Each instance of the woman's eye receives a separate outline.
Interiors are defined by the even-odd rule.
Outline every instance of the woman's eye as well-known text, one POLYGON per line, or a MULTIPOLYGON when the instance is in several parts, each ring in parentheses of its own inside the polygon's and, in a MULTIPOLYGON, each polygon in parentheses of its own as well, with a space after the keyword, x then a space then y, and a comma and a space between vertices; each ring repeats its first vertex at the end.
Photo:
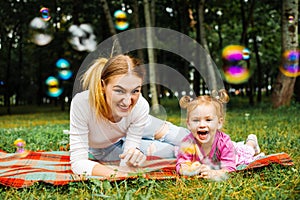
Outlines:
POLYGON ((125 92, 122 90, 113 90, 117 93, 122 94, 125 92))
POLYGON ((138 90, 135 90, 132 92, 133 94, 140 93, 140 90, 136 89, 138 90))

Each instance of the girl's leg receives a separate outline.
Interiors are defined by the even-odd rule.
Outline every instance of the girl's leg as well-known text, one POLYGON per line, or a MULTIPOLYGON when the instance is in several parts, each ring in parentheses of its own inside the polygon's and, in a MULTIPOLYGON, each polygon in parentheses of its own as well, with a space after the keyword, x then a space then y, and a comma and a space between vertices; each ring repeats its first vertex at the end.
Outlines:
POLYGON ((251 135, 248 135, 246 142, 246 146, 247 145, 253 148, 255 152, 255 154, 261 153, 260 152, 260 148, 258 143, 257 136, 253 134, 249 134, 251 135))

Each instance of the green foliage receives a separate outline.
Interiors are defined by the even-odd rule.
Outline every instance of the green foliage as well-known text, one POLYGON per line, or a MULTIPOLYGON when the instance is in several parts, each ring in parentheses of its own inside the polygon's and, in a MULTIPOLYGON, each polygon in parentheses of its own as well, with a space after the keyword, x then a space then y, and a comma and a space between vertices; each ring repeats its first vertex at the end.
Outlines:
MULTIPOLYGON (((300 120, 297 116, 300 106, 299 104, 294 104, 290 107, 282 108, 275 110, 265 105, 249 108, 239 99, 233 99, 232 104, 227 107, 227 112, 225 130, 231 137, 235 141, 245 140, 248 134, 255 133, 258 137, 262 151, 268 154, 281 152, 285 152, 291 155, 295 165, 288 167, 273 165, 265 168, 229 174, 228 180, 218 182, 194 178, 178 178, 170 180, 148 180, 142 177, 120 181, 102 181, 95 179, 82 182, 74 182, 64 186, 55 186, 43 183, 37 183, 28 188, 16 189, 3 186, 0 186, 0 199, 299 199, 300 195, 300 155, 299 151, 300 145, 300 120)), ((2 128, 0 130, 1 138, 0 149, 10 152, 14 152, 13 141, 19 137, 21 137, 26 140, 28 149, 35 150, 58 150, 68 140, 68 136, 62 133, 64 129, 68 129, 68 112, 49 111, 44 113, 25 114, 6 116, 0 116, 0 123, 2 128)), ((166 100, 161 100, 165 104, 169 120, 176 124, 180 124, 180 113, 173 110, 178 110, 178 105, 176 101, 166 100)))

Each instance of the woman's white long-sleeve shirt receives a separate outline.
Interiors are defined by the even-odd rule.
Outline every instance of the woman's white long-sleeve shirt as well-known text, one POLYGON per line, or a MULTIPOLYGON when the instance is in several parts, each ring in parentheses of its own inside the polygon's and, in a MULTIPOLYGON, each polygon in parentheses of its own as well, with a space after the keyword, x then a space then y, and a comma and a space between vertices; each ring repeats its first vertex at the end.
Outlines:
POLYGON ((70 116, 70 159, 72 171, 76 174, 82 174, 91 175, 93 167, 98 163, 88 159, 89 147, 96 148, 105 148, 119 141, 122 137, 127 136, 124 145, 124 153, 130 148, 140 147, 141 140, 143 131, 149 119, 149 105, 142 95, 139 98, 136 104, 129 115, 127 117, 123 117, 119 122, 115 123, 109 121, 105 119, 97 119, 95 112, 89 103, 89 90, 76 94, 71 103, 70 116))

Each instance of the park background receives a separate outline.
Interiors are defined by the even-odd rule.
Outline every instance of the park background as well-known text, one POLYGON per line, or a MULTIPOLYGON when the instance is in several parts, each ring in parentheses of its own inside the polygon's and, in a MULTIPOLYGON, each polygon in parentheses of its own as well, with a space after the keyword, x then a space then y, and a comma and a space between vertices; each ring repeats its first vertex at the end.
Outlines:
MULTIPOLYGON (((239 174, 227 183, 183 180, 161 183, 140 179, 129 183, 130 189, 123 183, 114 185, 108 182, 92 181, 88 183, 80 183, 62 188, 39 184, 32 189, 16 190, 4 187, 0 188, 3 197, 9 199, 15 196, 22 198, 38 198, 37 191, 42 191, 43 198, 48 199, 53 192, 61 194, 60 198, 70 195, 76 196, 80 199, 89 197, 93 194, 104 193, 111 197, 122 199, 127 195, 131 197, 142 198, 190 198, 196 193, 195 197, 246 198, 278 198, 287 199, 299 197, 299 107, 300 91, 299 68, 299 7, 298 0, 276 1, 236 0, 230 1, 212 0, 208 1, 200 0, 143 0, 108 1, 104 0, 55 0, 51 1, 35 0, 1 0, 0 17, 0 111, 1 149, 10 152, 15 152, 14 140, 20 137, 26 140, 28 148, 32 150, 56 150, 67 145, 69 139, 61 132, 68 127, 68 114, 74 80, 83 60, 95 49, 97 44, 114 35, 132 29, 144 27, 161 27, 175 30, 196 40, 210 55, 224 78, 224 86, 230 93, 231 100, 227 107, 227 121, 226 129, 234 140, 244 140, 248 133, 255 133, 261 138, 262 148, 267 153, 286 152, 291 155, 295 163, 295 167, 283 168, 276 166, 253 173, 239 174), (251 72, 241 80, 227 79, 223 72, 224 66, 223 50, 230 45, 239 45, 250 51, 250 59, 239 60, 239 65, 251 72), (292 65, 299 70, 294 73, 289 73, 282 68, 288 61, 285 52, 294 51, 297 59, 292 60, 292 65), (163 194, 162 190, 169 187, 170 193, 163 194)), ((153 61, 171 66, 189 80, 196 95, 209 93, 203 78, 187 61, 171 53, 156 49, 153 61)), ((156 85, 157 97, 151 94, 149 85, 145 85, 143 92, 151 105, 155 97, 170 121, 179 125, 182 121, 177 99, 190 91, 171 91, 160 85, 156 85)), ((131 53, 145 61, 150 63, 147 48, 131 53)), ((164 78, 156 71, 156 79, 164 78)), ((132 38, 132 42, 136 42, 136 38, 132 38)))

